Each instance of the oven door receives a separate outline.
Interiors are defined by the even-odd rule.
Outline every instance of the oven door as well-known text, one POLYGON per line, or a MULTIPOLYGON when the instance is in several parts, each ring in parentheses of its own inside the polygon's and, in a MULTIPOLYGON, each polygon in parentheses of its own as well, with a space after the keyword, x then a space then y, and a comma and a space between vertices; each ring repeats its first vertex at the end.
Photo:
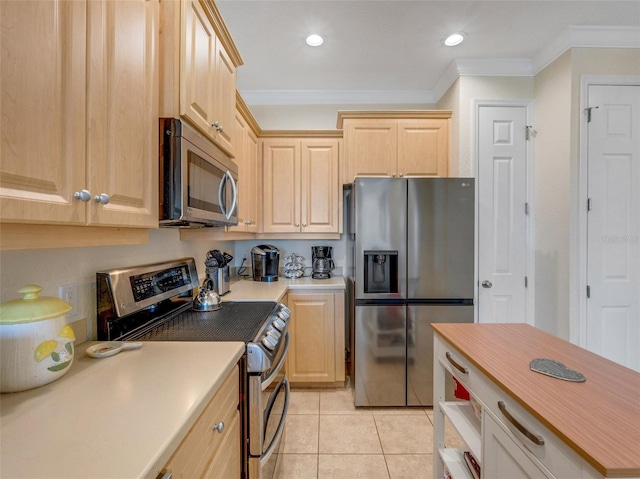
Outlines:
POLYGON ((274 474, 281 442, 284 436, 286 419, 290 398, 290 387, 286 375, 285 362, 289 346, 289 335, 287 331, 275 358, 274 365, 271 369, 259 375, 250 375, 249 383, 249 479, 271 479, 274 474))

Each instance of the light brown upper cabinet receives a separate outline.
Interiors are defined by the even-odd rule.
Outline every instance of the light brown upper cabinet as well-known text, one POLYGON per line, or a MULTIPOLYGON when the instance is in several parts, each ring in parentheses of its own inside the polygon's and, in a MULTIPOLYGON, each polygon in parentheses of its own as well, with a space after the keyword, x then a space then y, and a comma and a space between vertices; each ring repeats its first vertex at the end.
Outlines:
POLYGON ((267 234, 272 233, 302 233, 309 234, 340 233, 342 201, 342 188, 339 177, 339 148, 340 140, 336 138, 293 138, 266 138, 262 140, 263 156, 263 232, 267 234))
POLYGON ((105 0, 86 2, 70 1, 0 2, 0 17, 2 34, 1 81, 1 126, 0 207, 2 222, 26 224, 120 226, 143 228, 158 227, 158 189, 157 155, 158 145, 158 61, 157 49, 159 5, 157 0, 130 0, 114 2, 105 0))
POLYGON ((449 124, 451 111, 408 111, 404 112, 338 112, 338 128, 343 128, 345 149, 344 158, 345 162, 344 183, 352 182, 356 176, 412 177, 447 177, 449 169, 449 124))
POLYGON ((235 161, 238 166, 238 186, 239 190, 238 207, 238 225, 228 227, 228 232, 241 233, 258 233, 260 224, 259 213, 259 200, 261 192, 259 154, 259 143, 256 133, 257 125, 242 98, 238 95, 235 117, 235 129, 233 137, 235 155, 235 161))
POLYGON ((160 115, 164 117, 181 117, 188 121, 225 151, 234 156, 234 143, 232 138, 235 130, 236 80, 236 68, 242 64, 242 60, 212 0, 183 0, 179 1, 163 1, 161 5, 161 92, 160 115))

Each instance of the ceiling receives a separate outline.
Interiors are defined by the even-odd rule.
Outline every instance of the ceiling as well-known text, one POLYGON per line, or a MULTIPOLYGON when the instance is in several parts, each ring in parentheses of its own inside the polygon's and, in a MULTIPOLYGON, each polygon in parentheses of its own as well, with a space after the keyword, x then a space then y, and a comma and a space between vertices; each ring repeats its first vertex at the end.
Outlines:
POLYGON ((526 0, 483 1, 431 0, 406 1, 402 0, 297 0, 215 0, 245 63, 237 71, 237 86, 247 104, 435 103, 460 74, 533 75, 570 47, 591 46, 640 47, 640 1, 526 0), (445 47, 441 41, 452 32, 464 32, 467 40, 457 47, 445 47), (325 41, 321 47, 308 47, 304 40, 309 33, 320 33, 325 41))

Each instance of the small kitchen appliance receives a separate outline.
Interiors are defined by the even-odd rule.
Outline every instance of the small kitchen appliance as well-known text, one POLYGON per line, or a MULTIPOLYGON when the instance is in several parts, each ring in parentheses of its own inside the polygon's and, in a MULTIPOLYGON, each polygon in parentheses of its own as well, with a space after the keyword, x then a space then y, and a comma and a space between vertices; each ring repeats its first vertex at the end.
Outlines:
POLYGON ((240 393, 240 409, 242 440, 242 478, 265 479, 272 476, 284 431, 290 397, 290 388, 284 366, 289 346, 288 327, 290 312, 286 306, 272 301, 243 302, 225 301, 219 310, 193 310, 193 293, 199 283, 194 258, 185 258, 174 261, 96 272, 98 341, 239 341, 245 343, 245 353, 239 362, 241 376, 240 393))
POLYGON ((335 265, 332 259, 332 247, 326 246, 315 246, 311 248, 312 250, 312 279, 329 279, 331 276, 330 272, 334 269, 335 265))
POLYGON ((269 282, 278 281, 279 261, 279 249, 272 245, 263 244, 253 247, 251 251, 253 277, 254 281, 269 282))

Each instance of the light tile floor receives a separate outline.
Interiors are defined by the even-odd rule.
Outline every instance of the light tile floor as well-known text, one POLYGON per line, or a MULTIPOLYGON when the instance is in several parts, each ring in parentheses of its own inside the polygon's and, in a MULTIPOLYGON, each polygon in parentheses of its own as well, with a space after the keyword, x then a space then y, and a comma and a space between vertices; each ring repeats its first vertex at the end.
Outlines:
MULTIPOLYGON (((432 478, 433 413, 431 408, 355 408, 353 400, 353 393, 350 388, 333 390, 311 391, 292 391, 285 435, 281 447, 275 475, 275 479, 345 479, 360 478, 373 479, 432 478)), ((447 438, 453 435, 447 426, 447 438)), ((456 445, 447 440, 447 446, 452 447, 456 445)))

